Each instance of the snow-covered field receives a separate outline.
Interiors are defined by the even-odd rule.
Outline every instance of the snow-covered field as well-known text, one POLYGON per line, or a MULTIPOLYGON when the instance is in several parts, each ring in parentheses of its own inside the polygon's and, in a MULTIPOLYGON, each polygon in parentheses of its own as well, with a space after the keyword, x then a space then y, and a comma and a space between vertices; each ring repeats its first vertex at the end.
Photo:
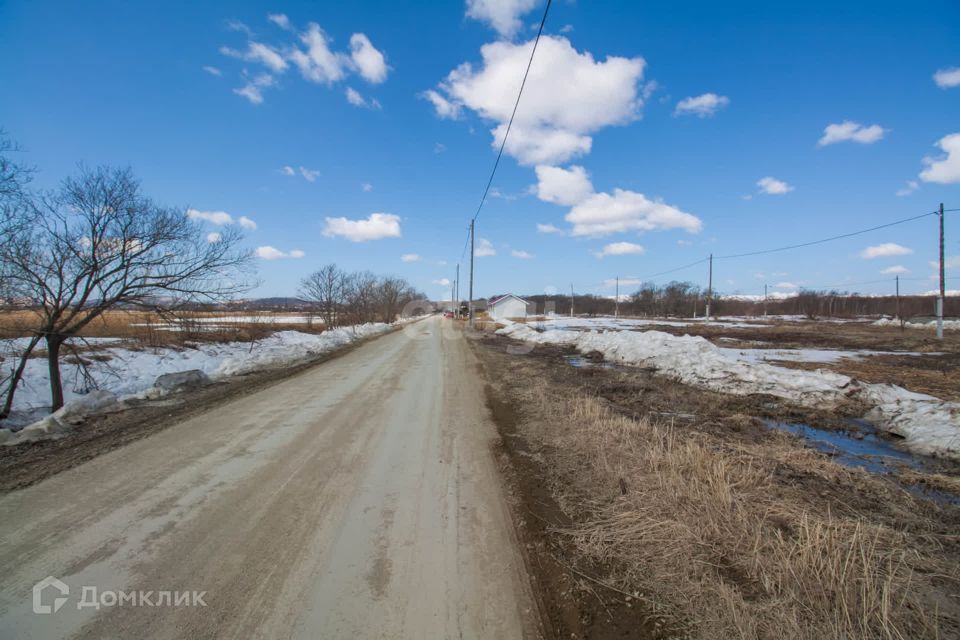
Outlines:
POLYGON ((818 363, 825 364, 838 362, 842 360, 855 360, 870 356, 883 355, 912 356, 925 356, 940 355, 936 353, 904 352, 869 350, 796 349, 758 348, 743 348, 717 347, 721 352, 731 358, 751 362, 761 362, 780 361, 818 363))
POLYGON ((525 324, 511 323, 496 333, 532 343, 569 345, 584 353, 598 351, 611 361, 653 367, 685 384, 732 394, 768 394, 812 407, 821 408, 836 405, 846 398, 861 400, 871 408, 867 418, 881 428, 904 437, 906 446, 914 452, 960 459, 960 403, 946 402, 928 395, 914 393, 893 385, 862 383, 843 375, 824 370, 806 371, 784 368, 739 355, 743 350, 718 348, 703 337, 677 336, 658 331, 588 330, 550 329, 539 331, 525 324))
MULTIPOLYGON (((931 320, 922 322, 905 322, 904 328, 917 329, 935 330, 937 325, 936 320, 931 320)), ((893 318, 882 318, 871 323, 875 326, 891 326, 900 327, 900 322, 893 318)), ((960 320, 944 320, 943 325, 944 330, 960 330, 960 320)))
MULTIPOLYGON (((184 319, 182 323, 190 323, 220 325, 251 324, 265 324, 269 325, 286 324, 322 324, 323 320, 320 315, 285 314, 265 314, 261 315, 237 315, 215 316, 192 316, 184 319)), ((160 326, 171 327, 178 327, 181 323, 175 320, 169 322, 161 323, 160 326)), ((134 326, 146 326, 144 323, 134 326)))
MULTIPOLYGON (((583 317, 550 316, 544 319, 530 321, 529 324, 539 329, 578 329, 582 330, 599 329, 633 329, 657 325, 679 327, 707 325, 706 318, 669 318, 665 319, 647 318, 616 318, 608 316, 583 317)), ((712 318, 708 326, 731 328, 762 328, 771 327, 781 322, 809 322, 805 317, 792 315, 772 315, 770 316, 724 316, 712 318)), ((856 319, 823 319, 815 322, 847 323, 864 321, 856 319)))
MULTIPOLYGON (((202 371, 214 380, 255 370, 284 365, 331 351, 358 339, 386 331, 391 325, 378 323, 329 330, 317 335, 291 331, 276 332, 264 339, 253 342, 203 343, 187 348, 152 348, 132 349, 121 345, 99 349, 96 356, 110 358, 106 361, 94 360, 86 367, 93 380, 85 379, 79 365, 62 363, 62 375, 65 400, 68 405, 82 399, 94 389, 107 391, 119 397, 143 395, 153 387, 157 377, 163 374, 194 370, 202 371)), ((21 387, 17 391, 11 417, 6 422, 8 426, 20 426, 36 417, 36 409, 50 405, 47 366, 45 358, 34 358, 28 361, 21 387)), ((109 338, 95 341, 101 344, 115 341, 109 338)))

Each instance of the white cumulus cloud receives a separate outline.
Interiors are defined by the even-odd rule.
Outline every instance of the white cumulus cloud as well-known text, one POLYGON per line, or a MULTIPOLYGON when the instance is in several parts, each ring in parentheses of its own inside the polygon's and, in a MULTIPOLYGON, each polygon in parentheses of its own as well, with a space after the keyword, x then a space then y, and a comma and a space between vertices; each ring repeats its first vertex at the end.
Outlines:
POLYGON ((421 259, 420 255, 413 253, 408 254, 403 254, 401 257, 401 261, 408 263, 420 261, 421 259))
POLYGON ((602 258, 606 256, 631 255, 643 255, 646 249, 641 245, 629 242, 617 242, 605 245, 599 252, 595 252, 596 258, 602 258))
POLYGON ((862 258, 869 259, 907 255, 912 254, 914 250, 895 243, 881 243, 883 244, 867 247, 859 253, 862 258))
POLYGON ((467 0, 466 16, 487 23, 492 27, 503 37, 512 37, 522 26, 521 17, 532 9, 536 4, 538 0, 467 0))
POLYGON ((324 235, 330 237, 343 237, 353 242, 363 242, 401 236, 400 217, 394 214, 386 213, 371 213, 366 219, 352 220, 342 217, 333 218, 329 217, 325 219, 324 235))
POLYGON ((584 200, 593 193, 593 186, 586 170, 581 166, 574 165, 566 169, 560 167, 546 166, 540 165, 535 169, 538 180, 536 191, 538 198, 544 201, 564 206, 572 206, 584 200))
POLYGON ((205 221, 218 226, 232 225, 236 223, 243 228, 249 230, 254 230, 258 227, 255 222, 246 216, 240 216, 236 221, 232 215, 224 211, 202 211, 190 208, 186 212, 187 217, 193 220, 205 221))
POLYGON ((953 133, 940 139, 936 144, 946 155, 937 158, 929 157, 922 158, 926 167, 919 175, 922 181, 947 184, 960 183, 960 133, 953 133))
POLYGON ((728 97, 718 95, 714 93, 707 93, 693 97, 688 97, 680 101, 675 108, 674 115, 695 115, 701 118, 705 118, 713 115, 720 109, 728 105, 730 101, 728 97))
POLYGON ((490 240, 480 238, 474 250, 474 257, 487 257, 496 255, 496 251, 490 240))
POLYGON ((262 90, 275 84, 275 78, 269 74, 259 74, 251 78, 247 77, 247 83, 242 87, 233 89, 234 93, 243 97, 253 104, 258 105, 264 101, 262 90))
POLYGON ((826 127, 822 136, 817 143, 819 147, 846 141, 856 142, 862 144, 871 144, 881 140, 887 130, 876 124, 868 126, 852 121, 845 121, 838 124, 831 124, 826 127))
POLYGON ((960 68, 954 67, 939 70, 934 74, 933 78, 938 87, 943 88, 951 88, 960 86, 960 68))
POLYGON ((912 180, 906 182, 907 185, 896 191, 895 195, 899 197, 907 196, 911 194, 919 188, 919 182, 912 180))
POLYGON ((460 117, 462 113, 461 105, 452 102, 436 91, 431 89, 421 93, 420 96, 433 104, 437 116, 443 119, 456 119, 460 117))
POLYGON ((800 288, 797 284, 790 282, 780 282, 774 285, 774 287, 777 288, 790 290, 794 290, 800 288))
POLYGON ((282 14, 268 14, 268 20, 283 29, 288 30, 292 29, 291 23, 287 15, 280 13, 282 14))
POLYGON ((450 285, 451 281, 447 278, 439 278, 441 279, 436 279, 432 281, 433 284, 445 287, 450 285))
POLYGON ((246 61, 259 63, 267 67, 272 71, 276 73, 282 73, 289 67, 288 63, 278 50, 259 42, 251 41, 247 43, 247 49, 243 51, 239 51, 225 46, 220 48, 220 53, 227 56, 237 58, 246 61))
MULTIPOLYGON (((599 236, 628 231, 646 231, 678 228, 697 233, 703 226, 699 218, 660 201, 651 201, 642 194, 616 188, 612 195, 608 193, 595 193, 588 174, 584 168, 575 165, 565 169, 560 167, 536 166, 538 182, 535 188, 538 197, 542 200, 571 208, 565 219, 574 225, 571 234, 575 236, 599 236)), ((538 231, 542 233, 561 233, 554 225, 538 225, 538 231)))
POLYGON ((536 228, 538 233, 549 234, 561 234, 565 233, 559 228, 552 224, 537 223, 536 228))
POLYGON ((616 188, 612 193, 595 193, 573 207, 564 218, 574 226, 570 234, 577 236, 600 236, 629 231, 647 231, 673 229, 682 229, 692 233, 699 232, 702 228, 702 222, 698 217, 658 200, 650 200, 644 194, 616 188))
MULTIPOLYGON (((556 165, 590 151, 592 144, 591 134, 607 126, 626 124, 639 116, 643 101, 639 91, 645 67, 643 58, 608 57, 602 61, 595 60, 591 53, 577 51, 565 37, 545 36, 540 39, 535 63, 530 70, 521 107, 517 113, 505 151, 524 165, 556 165)), ((439 117, 456 117, 462 108, 468 108, 486 120, 494 122, 492 146, 496 147, 500 144, 515 103, 519 82, 526 68, 533 42, 515 43, 500 40, 481 47, 482 64, 477 68, 467 62, 454 69, 437 88, 421 94, 433 103, 439 117)))
POLYGON ((302 250, 294 249, 288 252, 285 252, 268 245, 257 247, 254 252, 256 257, 266 260, 273 260, 285 258, 301 258, 305 256, 305 254, 302 250))
MULTIPOLYGON (((337 51, 332 48, 332 40, 317 23, 309 23, 304 31, 297 32, 286 14, 269 14, 266 19, 290 33, 297 39, 276 47, 253 40, 251 29, 239 23, 232 30, 244 33, 248 39, 245 48, 220 47, 221 54, 265 67, 271 73, 259 75, 234 92, 246 98, 253 104, 261 104, 263 100, 263 88, 276 84, 272 74, 283 74, 293 65, 305 80, 330 86, 343 80, 353 73, 372 84, 379 84, 385 81, 389 72, 385 54, 376 47, 364 33, 355 33, 351 36, 348 51, 337 51)), ((366 105, 378 108, 380 104, 374 100, 365 100, 366 105)), ((214 74, 211 67, 205 69, 214 74)), ((242 75, 246 78, 247 74, 245 69, 242 75)))
POLYGON ((339 81, 345 77, 349 62, 349 56, 343 53, 331 51, 329 38, 317 23, 310 23, 306 31, 300 34, 300 41, 306 47, 305 51, 295 46, 289 54, 289 59, 296 65, 304 79, 314 83, 332 84, 339 81))
POLYGON ((881 274, 887 275, 891 275, 908 273, 909 271, 907 268, 901 265, 894 265, 881 270, 881 274))
POLYGON ((234 222, 233 217, 228 213, 224 211, 202 211, 190 208, 186 213, 187 217, 193 220, 202 220, 219 226, 233 224, 234 222))
POLYGON ((523 259, 531 259, 535 257, 528 252, 523 250, 512 250, 511 253, 512 257, 523 259))
POLYGON ((219 242, 222 238, 221 234, 216 232, 212 232, 207 234, 206 238, 209 243, 214 243, 219 242))
POLYGON ((373 45, 368 37, 362 33, 355 33, 350 37, 351 58, 355 67, 361 76, 370 83, 379 84, 387 80, 388 68, 384 54, 373 45))
POLYGON ((381 105, 378 100, 374 99, 368 100, 365 98, 357 91, 351 87, 347 87, 345 93, 347 100, 351 105, 363 108, 374 109, 380 109, 381 105))
POLYGON ((222 71, 218 68, 213 66, 207 65, 202 67, 203 70, 211 75, 216 76, 222 76, 222 71))
POLYGON ((299 171, 302 177, 307 181, 312 183, 316 181, 320 174, 320 170, 314 170, 306 168, 307 167, 300 166, 299 171))
POLYGON ((785 182, 772 177, 768 176, 761 179, 756 183, 762 193, 773 195, 782 195, 794 190, 794 187, 785 182))

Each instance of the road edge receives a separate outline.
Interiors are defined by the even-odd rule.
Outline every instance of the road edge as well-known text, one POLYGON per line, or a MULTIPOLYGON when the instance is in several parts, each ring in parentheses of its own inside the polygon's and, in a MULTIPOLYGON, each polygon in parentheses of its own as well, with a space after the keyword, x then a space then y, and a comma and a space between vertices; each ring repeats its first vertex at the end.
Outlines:
POLYGON ((215 409, 241 396, 267 389, 330 361, 340 358, 363 346, 404 329, 415 322, 396 325, 380 333, 364 337, 322 354, 283 367, 269 367, 233 376, 201 388, 169 395, 157 400, 138 401, 119 411, 89 418, 86 422, 62 438, 0 447, 0 495, 23 489, 131 443, 151 436, 185 420, 215 409))

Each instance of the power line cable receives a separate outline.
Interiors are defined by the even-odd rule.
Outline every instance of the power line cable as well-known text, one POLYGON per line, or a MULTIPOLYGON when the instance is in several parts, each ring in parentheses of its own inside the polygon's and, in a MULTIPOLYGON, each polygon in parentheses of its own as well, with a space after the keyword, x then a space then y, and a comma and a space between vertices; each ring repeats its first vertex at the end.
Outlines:
POLYGON ((692 263, 671 269, 646 276, 638 279, 645 281, 660 276, 665 275, 690 268, 697 265, 705 263, 708 261, 708 258, 704 258, 692 263))
POLYGON ((770 249, 720 256, 714 256, 714 260, 738 258, 772 253, 806 247, 851 237, 913 221, 933 215, 938 215, 940 211, 934 211, 866 229, 856 231, 809 242, 791 245, 770 249))
POLYGON ((467 234, 462 252, 461 251, 460 261, 462 262, 464 258, 467 247, 469 245, 470 235, 470 230, 468 226, 467 228, 467 234))
POLYGON ((503 137, 496 160, 485 188, 479 205, 476 212, 472 218, 473 222, 476 220, 484 204, 502 156, 518 107, 530 70, 541 35, 543 31, 552 0, 547 0, 547 2, 533 47, 513 109, 508 125, 503 137))

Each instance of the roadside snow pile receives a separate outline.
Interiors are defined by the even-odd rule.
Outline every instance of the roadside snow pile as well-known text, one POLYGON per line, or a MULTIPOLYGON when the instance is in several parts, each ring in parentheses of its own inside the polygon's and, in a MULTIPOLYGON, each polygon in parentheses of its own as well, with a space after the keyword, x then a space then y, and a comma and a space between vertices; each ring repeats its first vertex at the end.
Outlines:
MULTIPOLYGON (((904 328, 917 329, 922 329, 935 330, 937 323, 935 320, 920 322, 912 322, 908 321, 904 323, 904 328)), ((900 321, 894 318, 882 318, 871 323, 874 326, 900 326, 900 321)), ((943 328, 946 330, 960 330, 960 320, 943 320, 943 328)))
MULTIPOLYGON (((105 393, 113 397, 114 403, 129 398, 155 398, 167 394, 168 390, 157 385, 158 377, 190 371, 199 379, 203 374, 213 381, 256 370, 287 365, 329 352, 359 339, 386 331, 391 325, 380 323, 372 323, 311 334, 291 331, 277 332, 260 341, 199 344, 192 348, 129 349, 118 346, 97 351, 97 359, 90 359, 87 365, 88 380, 79 365, 63 362, 61 366, 65 404, 63 409, 33 425, 45 433, 59 431, 51 421, 64 422, 71 411, 83 409, 86 413, 103 411, 99 401, 92 407, 91 402, 105 393)), ((15 428, 36 420, 37 411, 49 405, 49 380, 46 358, 31 358, 27 363, 21 385, 16 394, 12 414, 4 423, 15 428)), ((13 443, 8 434, 0 434, 0 442, 13 443)))
POLYGON ((723 353, 741 361, 760 362, 783 361, 825 364, 839 362, 843 360, 859 360, 865 357, 884 355, 919 357, 923 356, 942 355, 938 352, 926 352, 862 350, 802 349, 746 348, 718 347, 723 353))
POLYGON ((764 393, 810 405, 817 405, 841 400, 852 381, 849 377, 829 372, 812 372, 793 370, 766 364, 743 361, 731 358, 703 337, 677 336, 658 331, 630 332, 623 331, 587 332, 556 330, 539 333, 524 324, 512 324, 496 332, 513 338, 537 343, 570 345, 585 353, 598 350, 609 360, 656 368, 684 383, 721 392, 743 394, 764 393))
POLYGON ((866 416, 868 420, 890 432, 904 437, 906 446, 915 452, 952 458, 960 460, 960 403, 943 401, 930 395, 914 393, 895 385, 859 383, 863 390, 861 396, 873 407, 866 416))
POLYGON ((823 370, 813 371, 794 370, 754 361, 735 359, 702 337, 677 336, 657 331, 636 332, 626 331, 581 331, 551 330, 539 332, 524 324, 512 323, 499 330, 498 334, 533 343, 572 346, 584 353, 599 351, 608 360, 654 368, 686 384, 715 391, 740 395, 767 394, 815 408, 835 406, 845 399, 861 400, 871 407, 869 416, 879 427, 904 437, 906 446, 915 452, 960 459, 960 404, 945 402, 931 396, 913 393, 896 386, 861 383, 847 376, 823 370))

